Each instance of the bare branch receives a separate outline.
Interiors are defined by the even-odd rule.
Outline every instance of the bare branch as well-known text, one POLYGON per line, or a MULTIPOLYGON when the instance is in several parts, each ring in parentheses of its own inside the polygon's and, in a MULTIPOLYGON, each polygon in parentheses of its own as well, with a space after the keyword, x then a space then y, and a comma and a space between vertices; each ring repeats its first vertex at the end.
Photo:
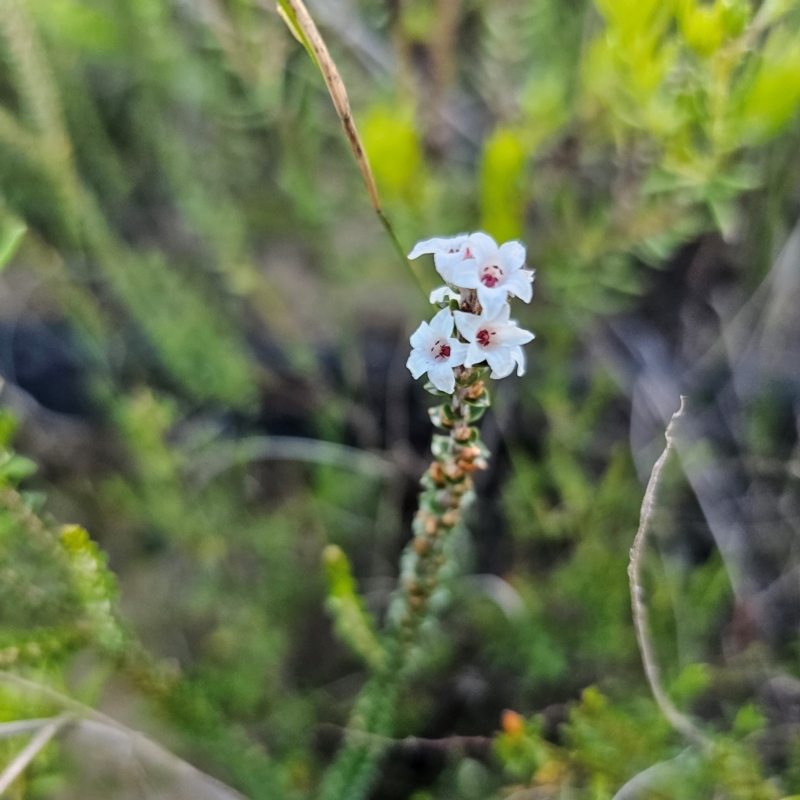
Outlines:
POLYGON ((39 730, 46 725, 52 722, 55 718, 37 718, 13 721, 7 722, 0 724, 0 739, 10 738, 16 736, 27 733, 32 733, 39 730))
MULTIPOLYGON (((213 789, 226 800, 245 800, 244 796, 237 791, 178 757, 141 733, 122 724, 110 717, 46 686, 29 680, 10 672, 0 670, 0 683, 4 682, 25 690, 35 692, 57 704, 70 710, 70 714, 57 718, 66 720, 55 731, 48 736, 48 741, 66 722, 70 721, 80 728, 93 729, 101 729, 107 737, 125 737, 130 743, 134 752, 147 757, 154 763, 160 765, 178 777, 199 779, 206 786, 213 789)), ((44 727, 30 744, 44 733, 44 727)))
POLYGON ((374 177, 353 118, 346 89, 337 68, 317 27, 302 0, 286 0, 294 13, 295 18, 313 52, 320 70, 346 134, 347 139, 363 178, 371 204, 376 212, 381 212, 381 205, 374 177))
POLYGON ((279 0, 279 7, 291 31, 300 35, 302 43, 306 46, 320 71, 345 132, 348 143, 358 165, 371 204, 401 260, 411 272, 421 287, 426 286, 415 264, 407 259, 406 253, 381 205, 377 187, 367 154, 360 137, 353 117, 346 89, 340 74, 314 21, 302 0, 279 0))
POLYGON ((647 486, 641 509, 640 523, 633 543, 628 571, 630 583, 633 618, 638 643, 646 675, 656 702, 664 715, 673 727, 692 742, 706 748, 711 747, 712 743, 694 724, 690 719, 676 708, 661 685, 659 668, 648 625, 647 608, 644 601, 644 592, 641 581, 641 569, 646 539, 655 507, 658 486, 662 470, 673 448, 673 426, 684 412, 685 398, 681 396, 681 406, 672 417, 665 432, 666 446, 653 468, 647 486))
POLYGON ((17 755, 0 776, 0 795, 2 795, 57 733, 72 720, 72 714, 65 714, 50 721, 35 734, 25 748, 17 755))

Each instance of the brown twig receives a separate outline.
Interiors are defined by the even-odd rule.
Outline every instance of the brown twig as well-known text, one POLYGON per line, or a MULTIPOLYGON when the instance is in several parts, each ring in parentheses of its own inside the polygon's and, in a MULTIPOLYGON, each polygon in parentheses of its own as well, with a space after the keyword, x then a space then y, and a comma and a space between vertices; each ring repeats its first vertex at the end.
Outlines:
POLYGON ((390 750, 409 752, 426 752, 446 755, 450 756, 454 755, 472 758, 488 762, 492 756, 494 741, 491 737, 477 736, 455 735, 439 738, 428 738, 409 736, 399 739, 377 735, 366 731, 355 731, 336 725, 327 723, 319 726, 320 732, 330 731, 341 737, 346 736, 383 745, 390 750))
POLYGON ((644 592, 641 581, 641 569, 645 544, 656 502, 658 485, 663 468, 673 448, 673 425, 684 413, 685 398, 681 397, 680 409, 672 416, 665 433, 666 446, 653 468, 647 486, 641 509, 640 523, 632 547, 628 572, 630 584, 634 626, 646 676, 657 704, 666 718, 674 728, 692 742, 708 749, 713 744, 689 718, 676 708, 661 685, 659 668, 653 643, 649 631, 647 608, 644 601, 644 592))

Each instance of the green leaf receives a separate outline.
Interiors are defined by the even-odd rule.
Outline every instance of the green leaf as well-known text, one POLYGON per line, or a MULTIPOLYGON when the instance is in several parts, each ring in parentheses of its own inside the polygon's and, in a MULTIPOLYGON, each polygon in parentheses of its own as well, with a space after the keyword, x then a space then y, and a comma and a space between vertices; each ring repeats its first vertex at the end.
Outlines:
POLYGON ((15 218, 6 218, 0 238, 0 271, 10 262, 18 248, 27 230, 26 225, 15 218))
POLYGON ((522 235, 525 204, 525 188, 524 173, 528 152, 517 132, 507 128, 498 128, 487 140, 484 147, 481 166, 481 190, 482 228, 501 241, 518 238, 522 235))
POLYGON ((471 399, 468 398, 464 401, 470 406, 477 408, 487 408, 491 406, 491 398, 488 392, 484 389, 482 393, 477 398, 471 399))
POLYGON ((451 441, 449 436, 435 435, 432 438, 431 451, 435 458, 440 459, 449 454, 451 441))
POLYGON ((111 652, 119 652, 125 641, 125 636, 114 611, 117 594, 116 579, 108 568, 105 555, 82 527, 75 525, 66 525, 61 528, 60 537, 62 546, 69 556, 72 584, 90 624, 96 641, 105 649, 111 652))
POLYGON ((37 464, 33 461, 23 456, 15 455, 11 455, 4 463, 0 464, 0 478, 8 480, 13 484, 17 484, 35 474, 38 469, 37 464))
POLYGON ((328 595, 326 606, 334 621, 334 629, 339 638, 345 643, 374 670, 378 670, 384 662, 385 654, 376 634, 374 622, 357 591, 356 584, 352 574, 349 562, 344 552, 337 545, 328 545, 323 552, 323 559, 328 585, 328 595))
POLYGON ((278 14, 283 20, 296 40, 303 45, 317 68, 321 69, 315 53, 305 33, 299 24, 296 16, 290 4, 285 0, 278 0, 277 5, 278 14))
POLYGON ((382 194, 401 199, 413 205, 421 198, 424 180, 422 148, 414 125, 413 108, 379 106, 370 110, 361 127, 364 146, 368 153, 377 184, 382 194))
POLYGON ((429 393, 435 396, 442 397, 450 397, 451 395, 438 389, 429 381, 425 383, 423 388, 429 393))
POLYGON ((468 418, 468 422, 472 423, 477 421, 481 419, 485 413, 488 406, 477 406, 471 405, 469 407, 468 418))

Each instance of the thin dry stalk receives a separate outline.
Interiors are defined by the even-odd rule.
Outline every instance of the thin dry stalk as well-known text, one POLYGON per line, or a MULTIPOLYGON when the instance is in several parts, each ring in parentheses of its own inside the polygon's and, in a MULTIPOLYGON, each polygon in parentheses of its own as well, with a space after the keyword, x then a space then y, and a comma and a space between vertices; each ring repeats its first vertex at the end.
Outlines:
MULTIPOLYGON (((93 726, 100 729, 107 736, 117 735, 125 737, 130 742, 134 755, 141 754, 179 777, 192 777, 200 780, 210 787, 218 789, 222 797, 245 800, 243 795, 175 755, 140 732, 130 728, 102 713, 47 686, 37 683, 5 670, 0 670, 0 682, 11 685, 23 690, 36 693, 69 710, 67 713, 55 719, 53 723, 63 720, 55 731, 48 736, 48 740, 68 722, 77 726, 93 726)), ((31 748, 35 739, 44 733, 43 728, 26 749, 31 748)))
POLYGON ((640 523, 633 543, 628 571, 630 583, 633 618, 637 639, 647 679, 656 702, 664 715, 673 727, 690 741, 704 748, 710 748, 713 744, 694 724, 690 719, 676 708, 661 685, 660 672, 653 643, 650 635, 647 611, 641 579, 641 570, 645 545, 656 503, 657 491, 662 470, 673 448, 673 425, 684 413, 685 398, 681 397, 680 409, 672 416, 665 433, 666 446, 653 468, 647 486, 641 509, 640 523))
POLYGON ((367 156, 362 144, 351 110, 348 96, 339 72, 315 23, 301 0, 285 0, 293 12, 294 20, 303 33, 313 53, 345 132, 348 142, 353 153, 364 181, 371 204, 376 212, 381 213, 381 206, 376 184, 367 156))
POLYGON ((37 732, 23 750, 17 755, 0 776, 0 797, 24 771, 33 760, 57 733, 72 720, 72 715, 65 714, 54 719, 48 723, 37 732))
POLYGON ((279 8, 285 21, 292 32, 309 51, 321 73, 337 113, 342 123, 348 143, 358 165, 371 204, 399 256, 420 284, 424 285, 414 265, 406 258, 406 252, 400 243, 392 226, 382 208, 374 176, 353 117, 346 88, 340 74, 314 21, 302 0, 279 0, 279 8))

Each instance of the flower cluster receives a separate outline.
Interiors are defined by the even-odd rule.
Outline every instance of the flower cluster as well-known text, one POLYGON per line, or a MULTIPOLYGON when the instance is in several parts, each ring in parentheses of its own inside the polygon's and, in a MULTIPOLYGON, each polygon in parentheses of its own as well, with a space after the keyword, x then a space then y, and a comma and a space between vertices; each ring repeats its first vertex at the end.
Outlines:
POLYGON ((491 378, 504 378, 516 368, 519 375, 525 374, 525 358, 521 346, 534 339, 534 334, 520 328, 510 317, 509 297, 517 297, 527 303, 532 299, 533 270, 525 269, 525 248, 518 242, 508 242, 498 246, 494 239, 485 233, 478 232, 447 238, 435 238, 419 242, 408 255, 411 260, 425 254, 433 254, 435 267, 447 284, 431 293, 431 303, 446 304, 429 323, 423 322, 411 337, 412 351, 406 364, 415 379, 425 374, 435 389, 446 394, 453 394, 456 386, 456 367, 469 368, 486 362, 491 369, 491 378))

